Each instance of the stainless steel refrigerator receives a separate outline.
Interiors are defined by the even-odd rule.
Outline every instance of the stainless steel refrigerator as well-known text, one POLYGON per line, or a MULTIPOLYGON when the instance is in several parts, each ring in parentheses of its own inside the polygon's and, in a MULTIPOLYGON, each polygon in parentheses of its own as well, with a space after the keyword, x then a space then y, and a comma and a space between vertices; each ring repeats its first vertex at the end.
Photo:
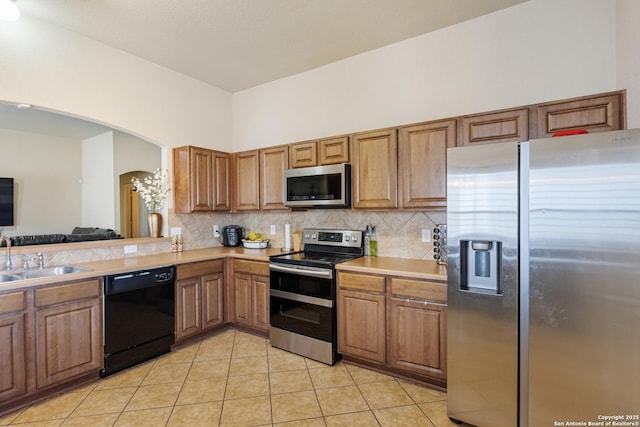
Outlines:
POLYGON ((613 421, 631 423, 607 425, 640 425, 640 129, 621 131, 448 149, 448 247, 448 417, 485 427, 528 427, 564 426, 613 421))

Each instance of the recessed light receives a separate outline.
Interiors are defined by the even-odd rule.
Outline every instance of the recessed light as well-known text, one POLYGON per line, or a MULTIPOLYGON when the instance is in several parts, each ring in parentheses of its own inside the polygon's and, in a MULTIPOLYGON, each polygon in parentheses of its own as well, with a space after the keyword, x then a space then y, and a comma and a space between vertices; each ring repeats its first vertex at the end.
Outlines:
POLYGON ((32 105, 24 103, 20 103, 15 106, 19 109, 25 110, 26 109, 30 109, 32 105))

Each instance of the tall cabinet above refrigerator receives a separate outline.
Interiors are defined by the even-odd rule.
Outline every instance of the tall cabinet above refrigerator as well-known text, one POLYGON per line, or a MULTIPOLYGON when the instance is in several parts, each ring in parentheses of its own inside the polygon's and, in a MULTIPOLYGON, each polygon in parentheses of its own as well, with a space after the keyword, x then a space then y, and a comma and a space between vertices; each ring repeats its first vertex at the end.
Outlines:
POLYGON ((587 424, 611 420, 640 424, 640 237, 640 129, 623 131, 448 149, 447 231, 448 235, 448 410, 450 418, 485 427, 534 427, 567 425, 570 421, 587 424))

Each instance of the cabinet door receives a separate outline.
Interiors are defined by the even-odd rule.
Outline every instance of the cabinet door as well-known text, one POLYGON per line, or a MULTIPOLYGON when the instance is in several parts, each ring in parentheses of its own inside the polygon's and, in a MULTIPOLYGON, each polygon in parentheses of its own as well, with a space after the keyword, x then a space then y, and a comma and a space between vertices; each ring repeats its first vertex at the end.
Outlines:
POLYGON ((517 141, 525 141, 529 140, 529 112, 528 108, 521 108, 519 109, 466 116, 462 118, 462 133, 461 137, 463 146, 467 146, 491 143, 517 141))
POLYGON ((429 304, 419 301, 394 298, 390 298, 388 310, 389 339, 389 366, 437 378, 446 378, 446 306, 435 304, 429 304))
POLYGON ((282 146, 268 149, 260 150, 260 209, 265 210, 273 210, 288 209, 284 204, 284 172, 288 167, 289 161, 288 146, 282 146))
POLYGON ((624 100, 623 93, 618 92, 590 97, 586 97, 560 102, 542 104, 537 107, 538 131, 537 138, 551 137, 555 132, 577 129, 585 129, 591 132, 600 132, 625 129, 626 125, 624 110, 624 100))
POLYGON ((339 353, 377 362, 385 363, 385 296, 376 294, 343 290, 338 291, 338 349, 339 353))
POLYGON ((202 298, 203 304, 202 308, 203 318, 202 323, 204 329, 219 325, 224 322, 224 285, 223 274, 211 274, 203 276, 201 280, 202 286, 202 298))
POLYGON ((103 353, 101 299, 95 298, 36 310, 36 358, 37 362, 36 375, 37 387, 41 388, 93 371, 97 373, 102 365, 104 355, 103 353))
POLYGON ((252 276, 252 326, 253 326, 265 332, 269 330, 270 320, 269 316, 270 312, 269 297, 269 277, 261 276, 252 276))
POLYGON ((237 273, 234 276, 234 321, 239 324, 250 326, 252 325, 252 286, 251 282, 252 276, 247 274, 237 273))
POLYGON ((177 308, 176 319, 176 339, 179 340, 202 330, 202 310, 201 282, 199 277, 192 277, 181 279, 176 282, 176 304, 177 308))
POLYGON ((343 137, 330 138, 317 141, 318 151, 318 164, 320 165, 337 164, 347 162, 349 161, 349 136, 341 136, 343 137))
POLYGON ((304 142, 292 144, 290 147, 290 164, 292 168, 317 166, 317 144, 314 140, 308 142, 304 142))
POLYGON ((188 213, 196 210, 201 211, 213 210, 213 193, 212 152, 206 149, 189 146, 184 146, 173 149, 173 186, 174 208, 176 213, 188 213))
POLYGON ((399 139, 398 143, 400 182, 401 206, 407 208, 423 208, 446 207, 446 160, 447 148, 455 146, 456 138, 456 120, 451 120, 399 128, 399 139))
POLYGON ((396 129, 387 130, 354 135, 351 150, 352 158, 353 208, 397 208, 397 142, 396 129))
POLYGON ((214 180, 213 184, 214 188, 213 195, 213 210, 220 211, 227 211, 231 210, 231 158, 230 154, 222 152, 214 151, 213 154, 213 162, 214 180))
POLYGON ((259 179, 260 173, 259 168, 258 153, 257 149, 252 151, 242 152, 234 154, 234 166, 235 170, 234 175, 234 200, 233 198, 234 209, 238 211, 253 210, 259 210, 260 205, 259 200, 259 179))
POLYGON ((27 364, 25 354, 25 318, 26 314, 23 312, 0 316, 0 402, 22 395, 26 393, 26 374, 27 364))
POLYGON ((195 147, 190 147, 191 177, 191 211, 213 211, 213 155, 212 151, 206 149, 195 147))

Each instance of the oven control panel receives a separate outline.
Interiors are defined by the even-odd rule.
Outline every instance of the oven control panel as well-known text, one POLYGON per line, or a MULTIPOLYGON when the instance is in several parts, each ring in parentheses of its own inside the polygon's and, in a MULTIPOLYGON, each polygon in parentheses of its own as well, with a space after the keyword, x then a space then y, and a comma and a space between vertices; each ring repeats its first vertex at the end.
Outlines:
POLYGON ((301 243, 308 244, 349 247, 362 247, 362 238, 363 232, 360 230, 344 230, 322 229, 304 229, 301 243))

